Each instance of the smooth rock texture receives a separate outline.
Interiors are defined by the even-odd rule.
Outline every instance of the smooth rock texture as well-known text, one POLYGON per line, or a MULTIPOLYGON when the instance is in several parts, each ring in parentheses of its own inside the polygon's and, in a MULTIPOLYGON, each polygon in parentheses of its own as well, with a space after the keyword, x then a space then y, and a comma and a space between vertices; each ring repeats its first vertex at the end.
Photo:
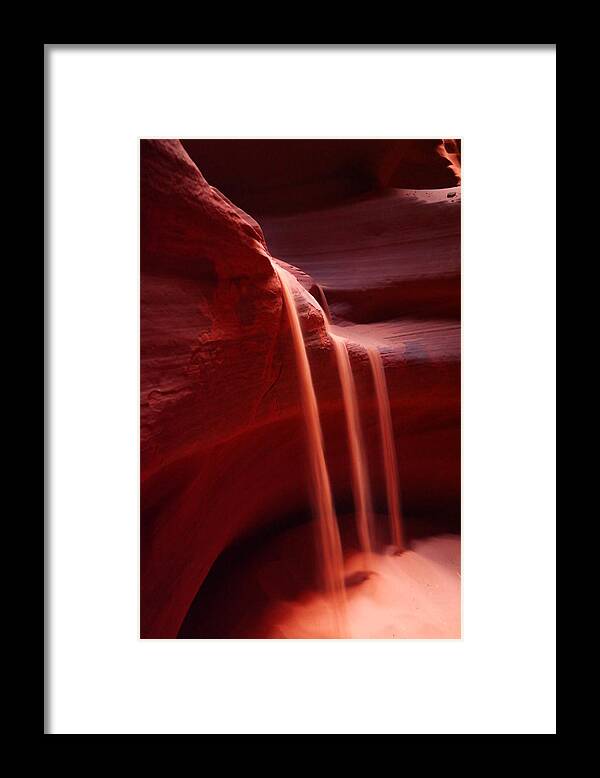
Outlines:
POLYGON ((235 140, 182 140, 183 145, 208 180, 222 191, 240 207, 258 217, 270 213, 289 213, 330 206, 351 197, 386 187, 427 189, 456 186, 460 180, 460 141, 437 139, 418 140, 304 139, 235 140))
POLYGON ((261 531, 287 527, 310 520, 305 463, 306 449, 289 327, 284 315, 280 287, 271 263, 272 254, 298 278, 296 294, 318 399, 334 496, 340 512, 352 510, 350 472, 340 388, 331 344, 323 326, 324 289, 337 330, 348 338, 362 414, 376 509, 386 511, 372 378, 363 343, 376 341, 382 350, 391 402, 404 508, 416 516, 460 516, 460 229, 459 148, 437 141, 398 150, 393 140, 373 149, 349 143, 341 166, 319 147, 298 161, 296 180, 283 150, 270 168, 266 158, 236 151, 225 162, 206 141, 184 141, 193 161, 179 141, 141 141, 141 637, 176 637, 210 569, 226 550, 261 531), (242 193, 219 182, 226 195, 214 188, 223 169, 242 193), (236 206, 254 205, 253 218, 236 206), (415 190, 417 176, 431 188, 415 190), (314 192, 319 206, 306 208, 314 192), (205 165, 197 169, 201 149, 205 165))

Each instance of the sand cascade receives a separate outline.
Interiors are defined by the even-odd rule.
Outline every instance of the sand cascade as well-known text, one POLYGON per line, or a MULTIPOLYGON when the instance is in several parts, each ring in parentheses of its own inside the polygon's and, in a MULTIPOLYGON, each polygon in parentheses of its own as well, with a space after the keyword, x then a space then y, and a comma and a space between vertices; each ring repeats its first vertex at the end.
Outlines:
POLYGON ((333 603, 334 633, 342 637, 346 631, 344 572, 342 547, 329 476, 325 458, 323 438, 316 395, 305 345, 291 285, 292 276, 274 263, 273 266, 281 282, 284 304, 290 326, 298 375, 301 402, 307 435, 313 509, 318 524, 322 565, 325 588, 333 603))
POLYGON ((373 345, 368 345, 367 351, 372 371, 375 389, 382 448, 382 454, 385 476, 390 534, 391 543, 399 550, 404 550, 405 544, 400 505, 400 491, 398 479, 398 470, 393 431, 389 395, 382 358, 378 348, 373 345))
MULTIPOLYGON (((324 586, 332 604, 333 631, 336 637, 347 637, 346 595, 344 581, 344 559, 340 533, 326 459, 317 398, 293 290, 296 279, 287 271, 273 262, 273 267, 281 282, 284 304, 291 331, 299 384, 299 388, 308 444, 313 512, 318 525, 324 586)), ((358 539, 363 553, 368 555, 374 552, 374 516, 368 467, 356 388, 347 346, 345 339, 332 331, 328 306, 323 290, 319 289, 323 302, 322 306, 317 303, 323 314, 326 330, 334 348, 341 388, 351 462, 352 486, 358 539)), ((400 508, 400 494, 389 398, 382 358, 376 346, 368 345, 367 350, 373 376, 384 467, 391 543, 399 550, 405 549, 400 508)))

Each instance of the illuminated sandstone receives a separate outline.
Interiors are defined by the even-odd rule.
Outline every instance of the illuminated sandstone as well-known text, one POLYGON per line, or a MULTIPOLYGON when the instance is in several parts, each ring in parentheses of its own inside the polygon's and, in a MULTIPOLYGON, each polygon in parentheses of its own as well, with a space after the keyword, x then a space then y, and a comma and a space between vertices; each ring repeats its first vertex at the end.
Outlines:
MULTIPOLYGON (((310 519, 307 491, 308 458, 293 342, 272 260, 291 270, 299 282, 295 297, 316 392, 333 497, 343 512, 353 509, 353 487, 344 409, 336 361, 321 309, 326 305, 318 289, 324 288, 336 326, 344 329, 364 434, 375 511, 387 512, 387 491, 372 371, 364 342, 375 342, 384 359, 405 513, 457 515, 460 492, 459 188, 446 179, 455 198, 446 198, 447 189, 411 190, 360 188, 358 199, 348 201, 332 188, 325 211, 294 210, 294 202, 305 200, 306 191, 291 193, 283 213, 261 216, 269 250, 258 224, 206 181, 178 141, 142 141, 141 152, 141 634, 145 637, 176 637, 209 572, 230 546, 267 528, 310 519)), ((308 549, 294 551, 300 577, 306 576, 317 547, 309 538, 308 549)), ((425 175, 429 151, 422 149, 418 174, 425 175)), ((444 161, 434 163, 435 175, 449 175, 444 161)))

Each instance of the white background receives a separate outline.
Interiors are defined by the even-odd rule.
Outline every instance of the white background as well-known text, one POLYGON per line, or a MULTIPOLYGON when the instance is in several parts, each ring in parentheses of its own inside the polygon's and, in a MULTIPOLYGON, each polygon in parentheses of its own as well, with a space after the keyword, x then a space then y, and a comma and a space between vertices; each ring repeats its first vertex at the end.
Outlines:
POLYGON ((555 731, 555 50, 476 49, 290 50, 97 49, 49 47, 49 228, 51 369, 49 386, 51 414, 49 548, 49 733, 551 733, 555 731), (138 639, 138 363, 138 137, 301 137, 463 137, 463 641, 179 641, 138 639))

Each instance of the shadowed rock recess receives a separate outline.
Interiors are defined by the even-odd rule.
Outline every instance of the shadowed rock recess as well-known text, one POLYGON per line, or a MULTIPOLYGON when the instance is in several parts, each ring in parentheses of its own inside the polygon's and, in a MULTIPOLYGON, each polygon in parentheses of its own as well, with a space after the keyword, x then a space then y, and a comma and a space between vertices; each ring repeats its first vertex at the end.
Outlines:
MULTIPOLYGON (((345 548, 356 548, 352 480, 345 414, 334 346, 322 312, 330 313, 331 330, 346 340, 358 400, 374 511, 381 516, 387 513, 386 484, 380 444, 376 397, 367 347, 377 345, 385 367, 406 532, 409 543, 460 529, 460 141, 440 140, 291 141, 141 140, 141 637, 146 638, 322 636, 293 631, 297 612, 286 616, 288 627, 274 626, 267 607, 272 599, 291 603, 319 586, 307 471, 307 447, 292 339, 274 261, 291 272, 299 284, 296 302, 317 397, 330 480, 345 548)), ((371 571, 349 570, 348 587, 358 590, 389 574, 389 558, 371 571)), ((307 605, 318 621, 319 603, 307 605)))

